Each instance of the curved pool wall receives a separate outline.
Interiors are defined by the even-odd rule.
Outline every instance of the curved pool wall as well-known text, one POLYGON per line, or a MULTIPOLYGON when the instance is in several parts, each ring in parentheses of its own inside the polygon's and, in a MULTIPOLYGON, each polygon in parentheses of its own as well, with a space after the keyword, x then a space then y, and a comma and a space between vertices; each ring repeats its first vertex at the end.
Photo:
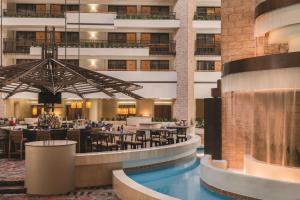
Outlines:
MULTIPOLYGON (((211 155, 206 155, 201 160, 201 171, 200 173, 201 179, 205 184, 209 188, 214 191, 231 196, 235 199, 253 199, 276 200, 295 200, 299 199, 300 195, 300 183, 285 181, 263 177, 255 176, 246 174, 244 171, 231 170, 226 167, 226 161, 219 161, 212 160, 211 155), (218 165, 222 162, 224 162, 224 165, 218 165)), ((272 165, 268 165, 270 171, 275 171, 276 169, 272 169, 272 165)), ((280 171, 279 171, 277 169, 277 173, 285 173, 280 171)), ((273 166, 276 168, 277 166, 273 166)))
POLYGON ((145 166, 158 164, 173 161, 194 155, 196 154, 196 150, 199 146, 201 140, 199 136, 195 135, 190 135, 188 140, 184 142, 170 145, 141 149, 108 152, 94 153, 76 154, 75 159, 75 171, 76 187, 86 187, 95 186, 112 185, 112 171, 120 169, 145 166))
MULTIPOLYGON (((127 187, 132 189, 137 187, 139 191, 143 191, 147 198, 143 197, 146 199, 169 199, 196 200, 200 199, 209 200, 225 200, 230 198, 223 197, 217 194, 208 190, 201 184, 200 177, 200 160, 194 157, 193 159, 186 160, 177 164, 168 165, 164 165, 160 167, 156 167, 147 169, 138 170, 125 170, 125 174, 120 177, 127 177, 127 181, 124 180, 123 183, 127 185, 127 187), (160 196, 156 193, 161 193, 162 196, 160 196)), ((125 200, 128 199, 132 200, 141 198, 141 196, 133 196, 134 191, 129 192, 125 193, 126 189, 124 191, 125 186, 123 184, 123 188, 122 192, 115 188, 115 182, 120 187, 119 180, 114 181, 114 186, 119 197, 125 200)), ((120 172, 113 172, 115 176, 121 175, 120 172)))

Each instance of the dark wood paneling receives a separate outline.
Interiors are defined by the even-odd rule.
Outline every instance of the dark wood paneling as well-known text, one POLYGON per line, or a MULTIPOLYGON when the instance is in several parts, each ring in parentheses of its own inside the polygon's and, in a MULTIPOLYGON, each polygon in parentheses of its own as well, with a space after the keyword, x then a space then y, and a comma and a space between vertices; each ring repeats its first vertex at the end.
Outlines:
POLYGON ((276 54, 264 56, 249 58, 238 60, 227 63, 224 64, 222 74, 223 77, 230 74, 245 72, 256 71, 267 70, 285 68, 289 68, 300 67, 300 52, 292 52, 294 53, 290 53, 276 54))
POLYGON ((222 159, 222 144, 221 123, 221 98, 207 98, 209 99, 204 99, 204 118, 205 122, 204 129, 204 134, 205 154, 209 154, 213 156, 211 157, 218 160, 222 159))
POLYGON ((300 3, 300 0, 268 0, 261 3, 256 7, 255 12, 255 16, 256 18, 268 12, 274 11, 274 10, 286 7, 291 5, 300 3))

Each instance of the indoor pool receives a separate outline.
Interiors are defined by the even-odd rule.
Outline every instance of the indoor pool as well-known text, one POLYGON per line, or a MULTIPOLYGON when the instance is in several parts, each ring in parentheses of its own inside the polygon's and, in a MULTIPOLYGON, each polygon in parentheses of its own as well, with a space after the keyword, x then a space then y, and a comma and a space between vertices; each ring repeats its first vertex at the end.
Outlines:
POLYGON ((221 196, 206 189, 200 183, 200 160, 195 158, 191 161, 181 164, 152 169, 150 170, 135 172, 126 172, 128 176, 137 182, 147 187, 159 192, 181 199, 186 200, 225 200, 230 198, 221 196))

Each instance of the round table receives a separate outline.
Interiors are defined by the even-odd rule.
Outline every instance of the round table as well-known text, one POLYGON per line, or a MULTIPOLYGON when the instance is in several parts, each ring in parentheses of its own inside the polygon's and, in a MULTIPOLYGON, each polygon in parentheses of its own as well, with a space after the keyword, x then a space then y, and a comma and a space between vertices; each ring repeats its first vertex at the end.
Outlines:
POLYGON ((75 186, 75 181, 74 177, 75 171, 75 165, 76 143, 75 141, 59 140, 54 140, 50 141, 44 141, 30 142, 25 144, 25 185, 28 194, 41 195, 50 195, 65 194, 74 190, 75 186))

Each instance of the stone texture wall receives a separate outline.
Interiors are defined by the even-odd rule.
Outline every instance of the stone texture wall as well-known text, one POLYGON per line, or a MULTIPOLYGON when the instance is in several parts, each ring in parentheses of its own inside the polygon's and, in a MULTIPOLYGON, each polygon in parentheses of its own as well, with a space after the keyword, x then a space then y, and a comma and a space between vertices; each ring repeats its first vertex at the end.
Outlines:
POLYGON ((196 63, 194 53, 194 46, 196 35, 194 30, 192 26, 193 18, 194 13, 196 8, 195 4, 195 0, 177 0, 177 1, 174 7, 174 12, 176 12, 176 18, 180 19, 181 27, 177 31, 175 35, 176 45, 176 54, 175 63, 177 74, 177 96, 174 107, 174 117, 179 120, 182 119, 186 119, 190 124, 195 118, 195 110, 194 87, 194 74, 196 63))
POLYGON ((254 21, 255 7, 256 3, 255 0, 222 0, 222 15, 221 13, 222 21, 221 29, 222 41, 221 47, 222 53, 222 63, 225 63, 231 61, 255 56, 256 43, 254 35, 254 21))

